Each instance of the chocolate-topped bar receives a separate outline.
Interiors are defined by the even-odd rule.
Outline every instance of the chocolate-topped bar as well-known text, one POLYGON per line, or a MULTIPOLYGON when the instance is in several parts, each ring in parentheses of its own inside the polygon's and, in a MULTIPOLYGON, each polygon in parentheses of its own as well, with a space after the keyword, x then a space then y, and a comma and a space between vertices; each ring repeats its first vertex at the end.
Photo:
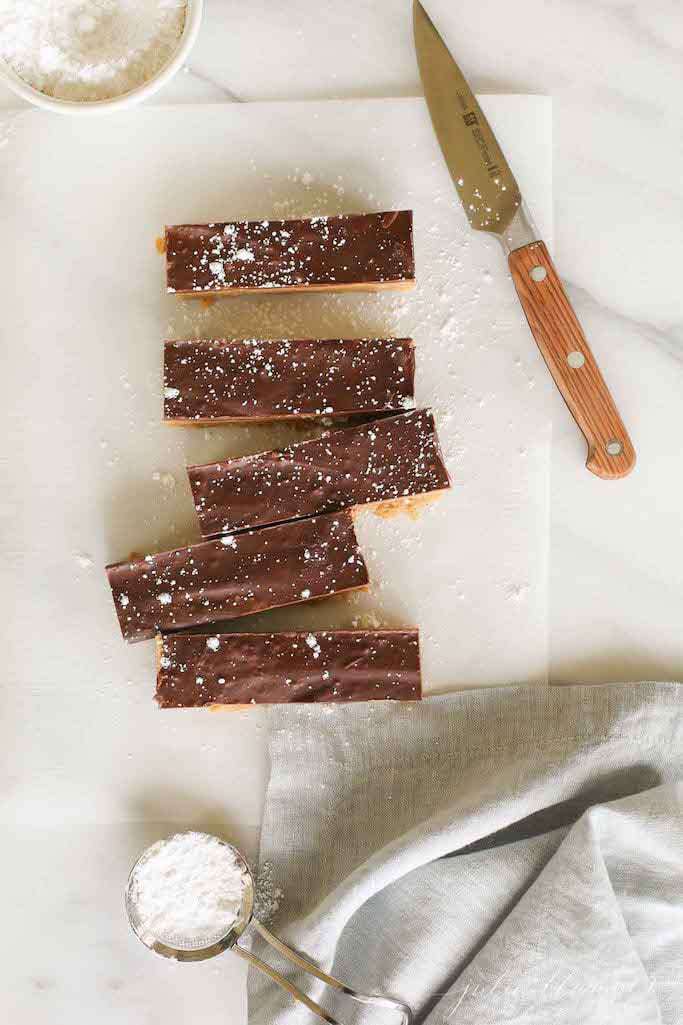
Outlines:
POLYGON ((346 429, 325 432, 320 438, 291 445, 287 448, 224 461, 187 467, 202 535, 206 537, 333 511, 352 506, 398 500, 448 488, 450 483, 439 445, 432 413, 428 410, 415 410, 346 429))
POLYGON ((177 634, 160 636, 157 640, 157 702, 163 708, 259 704, 341 702, 380 700, 414 701, 421 699, 421 686, 418 632, 414 630, 381 630, 377 631, 329 631, 251 634, 177 634))
POLYGON ((412 339, 298 340, 222 340, 166 341, 164 349, 164 421, 176 425, 200 425, 227 422, 286 419, 305 417, 335 417, 361 413, 399 412, 413 407, 415 358, 412 339))
POLYGON ((412 230, 412 211, 403 210, 369 214, 313 217, 309 219, 183 224, 165 227, 167 291, 185 296, 230 295, 269 289, 281 292, 299 290, 369 290, 412 287, 415 278, 412 230))
POLYGON ((365 587, 368 582, 367 570, 357 542, 350 513, 344 512, 222 537, 179 549, 109 566, 107 572, 122 634, 127 641, 136 641, 153 637, 157 632, 177 630, 205 623, 229 620, 271 608, 297 603, 348 590, 365 587))

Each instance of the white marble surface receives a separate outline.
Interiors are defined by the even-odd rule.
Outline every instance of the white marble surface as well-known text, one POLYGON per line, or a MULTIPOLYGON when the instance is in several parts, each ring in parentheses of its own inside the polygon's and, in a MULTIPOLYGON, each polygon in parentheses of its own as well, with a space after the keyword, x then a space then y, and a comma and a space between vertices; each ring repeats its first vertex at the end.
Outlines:
MULTIPOLYGON (((552 411, 555 441, 551 494, 551 674, 552 680, 683 679, 682 448, 678 439, 683 378, 683 307, 679 277, 683 258, 683 153, 680 124, 683 23, 678 0, 636 4, 619 0, 521 0, 513 6, 494 0, 450 0, 446 5, 463 27, 457 53, 476 90, 548 93, 554 102, 555 260, 619 399, 641 457, 636 475, 621 484, 602 484, 582 472, 583 442, 549 382, 539 383, 552 411)), ((0 1001, 3 1018, 25 1025, 83 1018, 96 1010, 98 1021, 184 1022, 192 1019, 193 997, 207 993, 227 1022, 245 1021, 242 964, 227 957, 188 978, 185 1004, 178 1004, 175 984, 162 1002, 148 1004, 148 977, 162 988, 166 964, 139 961, 133 947, 112 939, 111 917, 118 913, 119 864, 141 845, 181 820, 206 825, 225 820, 224 808, 196 807, 190 795, 171 793, 134 811, 138 833, 110 836, 105 825, 60 828, 61 810, 54 807, 27 849, 28 811, 19 830, 12 799, 0 832, 5 856, 3 906, 13 910, 3 955, 8 980, 0 1001), (32 888, 31 917, 17 895, 20 885, 32 888), (77 973, 70 962, 75 949, 80 959, 77 973)), ((292 1, 285 5, 263 0, 207 0, 205 22, 189 67, 157 100, 175 102, 413 95, 420 89, 411 41, 409 4, 403 0, 292 1)), ((88 730, 98 699, 67 692, 64 697, 84 720, 83 745, 97 751, 97 737, 88 730)), ((254 848, 254 821, 240 822, 241 793, 231 791, 228 804, 239 842, 254 848)), ((266 766, 259 760, 240 779, 252 809, 258 806, 266 766)), ((47 754, 42 772, 56 771, 48 756, 60 743, 48 720, 23 725, 41 732, 47 754)), ((123 736, 120 745, 98 751, 116 780, 128 752, 123 736)), ((6 751, 8 792, 12 798, 22 738, 19 733, 6 751)), ((67 779, 74 794, 87 793, 88 780, 67 779)), ((10 118, 16 98, 0 96, 10 118)), ((35 685, 34 698, 52 684, 48 678, 35 685)), ((139 748, 137 758, 156 757, 139 748)))

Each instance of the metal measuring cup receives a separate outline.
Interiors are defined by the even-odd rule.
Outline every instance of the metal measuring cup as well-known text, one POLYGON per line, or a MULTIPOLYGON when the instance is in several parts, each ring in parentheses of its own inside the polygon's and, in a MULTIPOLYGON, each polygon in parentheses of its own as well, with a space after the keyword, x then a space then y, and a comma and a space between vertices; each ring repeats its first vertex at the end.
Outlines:
POLYGON ((398 1025, 412 1025, 412 1011, 407 1005, 387 997, 359 993, 339 980, 327 974, 292 950, 253 916, 255 888, 252 872, 246 860, 238 849, 219 838, 211 837, 230 850, 243 874, 244 883, 240 913, 225 935, 206 937, 202 940, 173 937, 173 945, 152 934, 142 921, 138 913, 136 903, 136 874, 141 865, 153 854, 157 853, 173 837, 169 837, 146 849, 132 867, 125 891, 125 905, 130 924, 134 932, 144 945, 159 955, 181 962, 201 961, 215 956, 230 949, 263 972, 277 984, 329 1025, 342 1025, 339 1021, 276 970, 237 942, 250 924, 270 946, 299 968, 359 1003, 393 1011, 399 1016, 398 1025))

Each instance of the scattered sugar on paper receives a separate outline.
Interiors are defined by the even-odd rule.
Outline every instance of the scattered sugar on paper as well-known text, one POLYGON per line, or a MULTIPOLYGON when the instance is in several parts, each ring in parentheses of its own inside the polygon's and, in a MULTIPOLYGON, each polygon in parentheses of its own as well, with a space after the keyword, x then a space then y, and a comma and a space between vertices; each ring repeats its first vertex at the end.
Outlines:
POLYGON ((231 848, 208 834, 198 832, 178 833, 155 845, 137 867, 133 876, 132 893, 139 921, 144 930, 161 940, 173 944, 190 946, 208 944, 225 935, 239 917, 246 881, 244 869, 236 859, 231 848))
POLYGON ((152 480, 160 483, 166 490, 173 490, 176 486, 176 479, 173 474, 168 472, 154 471, 152 474, 152 480))

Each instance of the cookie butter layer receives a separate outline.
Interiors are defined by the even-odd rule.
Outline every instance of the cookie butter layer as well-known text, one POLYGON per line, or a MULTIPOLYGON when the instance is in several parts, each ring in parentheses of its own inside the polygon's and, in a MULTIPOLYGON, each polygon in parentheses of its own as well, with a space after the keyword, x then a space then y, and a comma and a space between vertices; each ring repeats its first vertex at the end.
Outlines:
POLYGON ((316 217, 308 219, 168 225, 165 232, 167 291, 184 295, 221 294, 226 295, 265 290, 330 290, 410 287, 415 282, 411 211, 392 211, 383 213, 316 217))
POLYGON ((160 636, 157 643, 158 661, 156 700, 162 708, 194 707, 220 704, 232 705, 383 700, 420 700, 421 684, 418 633, 414 630, 330 631, 258 634, 177 634, 160 636))
POLYGON ((368 585, 367 570, 355 536, 351 515, 347 512, 252 531, 190 546, 106 567, 122 634, 127 641, 136 641, 152 637, 158 632, 177 630, 195 625, 232 619, 271 608, 300 602, 368 585))
POLYGON ((414 405, 414 345, 411 339, 313 340, 249 340, 202 340, 166 341, 164 349, 164 420, 174 424, 204 424, 219 421, 267 420, 401 411, 414 405))
POLYGON ((417 410, 348 429, 327 432, 317 439, 292 445, 285 449, 187 468, 202 533, 206 537, 343 509, 351 506, 399 500, 448 488, 450 483, 439 445, 432 413, 428 410, 417 410))

